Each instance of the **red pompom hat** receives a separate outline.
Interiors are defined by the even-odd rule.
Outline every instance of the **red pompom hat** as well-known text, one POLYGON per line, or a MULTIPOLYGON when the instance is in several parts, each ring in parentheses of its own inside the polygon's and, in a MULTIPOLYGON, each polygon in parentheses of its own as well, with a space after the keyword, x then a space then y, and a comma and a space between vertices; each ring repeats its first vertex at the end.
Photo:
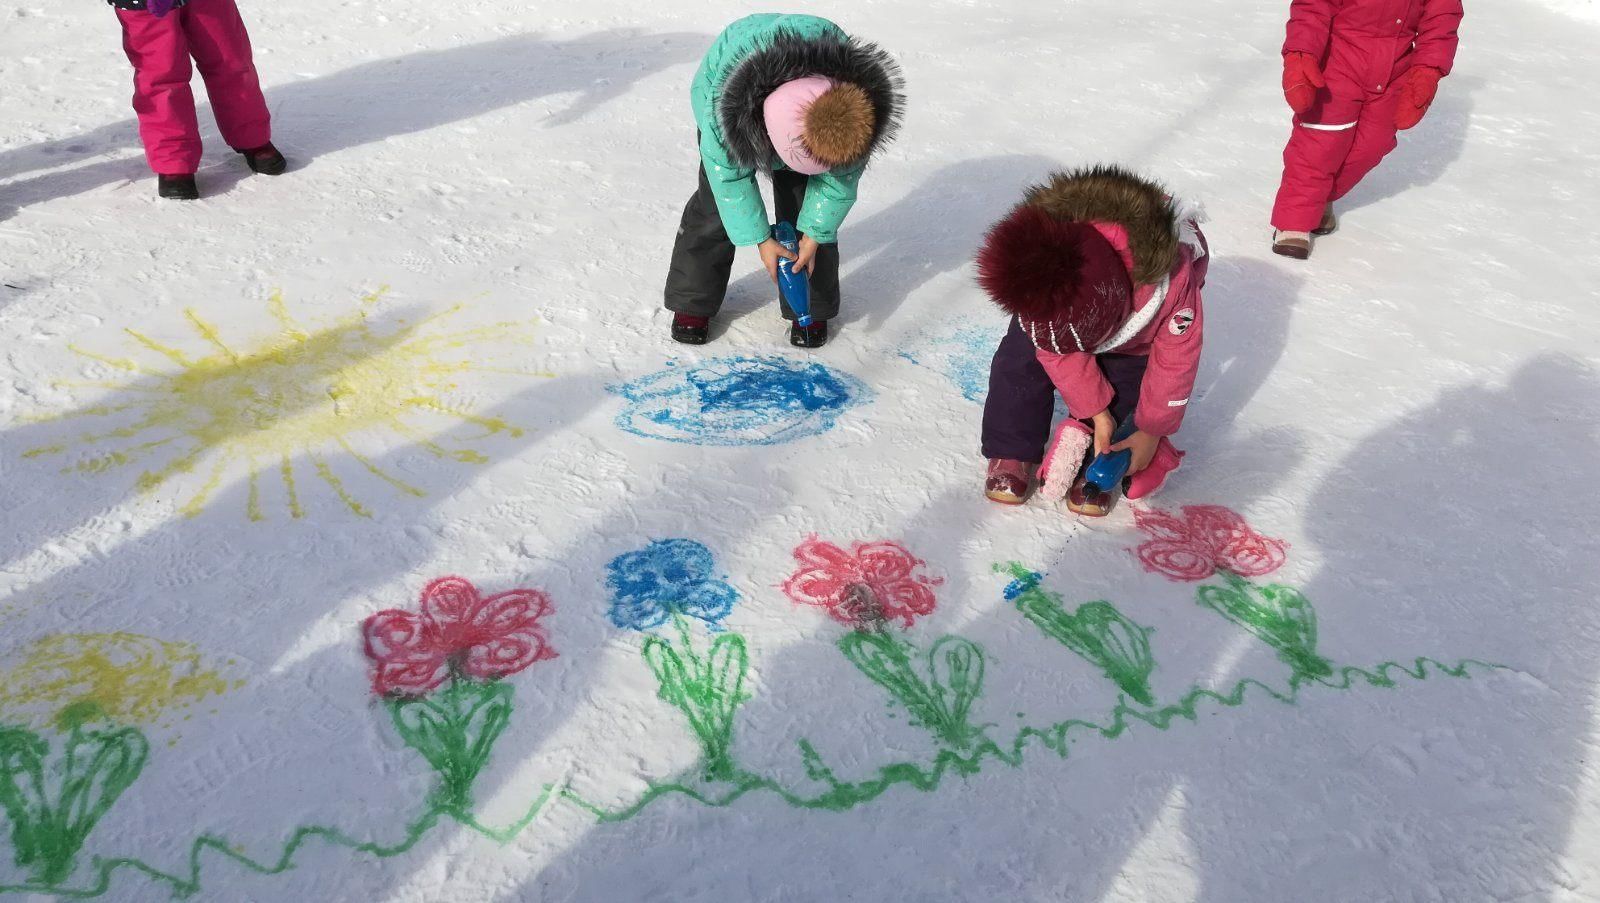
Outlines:
POLYGON ((1125 262, 1113 245, 1092 224, 1058 219, 1042 209, 1024 203, 990 229, 977 256, 978 282, 998 306, 1015 316, 1038 348, 1058 353, 1092 352, 1110 337, 1134 312, 1132 282, 1125 262))

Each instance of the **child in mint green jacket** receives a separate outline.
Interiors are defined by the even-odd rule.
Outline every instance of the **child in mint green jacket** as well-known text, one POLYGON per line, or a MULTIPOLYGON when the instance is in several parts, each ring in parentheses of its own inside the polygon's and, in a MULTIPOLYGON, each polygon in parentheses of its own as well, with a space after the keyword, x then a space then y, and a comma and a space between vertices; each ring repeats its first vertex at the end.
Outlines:
MULTIPOLYGON (((757 246, 768 274, 776 281, 778 260, 787 257, 810 276, 811 327, 791 326, 791 344, 817 348, 827 340, 827 322, 839 309, 837 232, 855 200, 857 184, 869 157, 894 137, 905 102, 898 67, 884 50, 852 38, 827 19, 801 14, 757 14, 733 22, 716 39, 696 72, 691 91, 701 159, 698 189, 684 209, 665 290, 665 306, 674 313, 672 338, 688 344, 703 344, 709 338, 709 321, 722 304, 737 246, 757 246), (769 221, 756 180, 758 170, 772 174, 777 220, 793 222, 801 235, 798 254, 788 252, 771 237, 769 221)), ((793 321, 794 313, 780 300, 784 316, 793 321)))

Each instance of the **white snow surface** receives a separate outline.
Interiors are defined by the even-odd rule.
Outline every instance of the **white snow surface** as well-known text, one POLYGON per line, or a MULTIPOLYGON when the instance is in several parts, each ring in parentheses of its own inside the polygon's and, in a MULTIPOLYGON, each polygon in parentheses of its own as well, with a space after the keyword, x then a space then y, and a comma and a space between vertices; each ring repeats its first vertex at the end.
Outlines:
MULTIPOLYGON (((138 146, 116 20, 104 4, 0 0, 0 691, 0 722, 35 732, 59 755, 65 726, 40 720, 30 656, 73 635, 136 634, 191 648, 230 688, 184 708, 121 717, 149 738, 149 757, 53 887, 120 900, 566 900, 1578 901, 1600 899, 1599 542, 1600 334, 1592 214, 1600 205, 1600 120, 1590 76, 1600 37, 1587 3, 1469 3, 1457 66, 1427 118, 1341 208, 1343 227, 1302 264, 1270 255, 1266 222, 1290 121, 1277 85, 1284 4, 875 0, 808 8, 895 52, 910 86, 904 135, 871 169, 842 235, 846 308, 826 349, 792 350, 752 255, 741 255, 718 339, 700 350, 671 344, 659 296, 678 215, 696 180, 688 81, 714 33, 753 7, 721 0, 559 3, 302 0, 242 4, 290 173, 250 177, 200 112, 208 149, 199 203, 160 202, 138 146), (1255 581, 1293 587, 1316 609, 1316 652, 1339 668, 1472 660, 1462 674, 1296 682, 1271 645, 1196 602, 1196 587, 1142 568, 1131 505, 1090 523, 1040 503, 1009 510, 982 499, 978 404, 963 395, 1004 324, 974 286, 971 253, 984 228, 1054 166, 1120 161, 1207 205, 1206 357, 1182 434, 1185 465, 1145 508, 1222 505, 1288 547, 1284 566, 1255 581), (797 545, 812 534, 841 546, 889 539, 926 563, 938 606, 902 634, 923 649, 947 633, 980 645, 987 670, 969 720, 1008 751, 1021 726, 1112 720, 1118 686, 1020 615, 995 564, 1019 562, 1069 605, 1105 599, 1150 633, 1155 707, 1194 702, 1162 729, 1137 720, 1115 736, 1074 729, 1067 757, 1032 743, 1018 765, 994 758, 827 808, 829 784, 806 771, 802 740, 850 787, 950 762, 937 740, 839 652, 844 626, 785 595, 797 545), (451 573, 489 593, 537 588, 555 607, 543 622, 556 657, 506 677, 516 703, 473 790, 475 820, 444 815, 417 826, 438 780, 374 696, 361 622, 381 609, 414 609, 427 582, 451 573), (753 789, 701 776, 701 748, 640 654, 645 635, 609 620, 608 562, 668 537, 702 542, 739 598, 720 626, 749 644, 748 700, 736 709, 731 756, 753 789), (870 390, 826 429, 763 447, 671 443, 619 429, 620 384, 737 355, 818 363, 870 390), (271 312, 276 296, 300 333, 349 367, 358 396, 269 398, 317 382, 273 363, 291 337, 271 312), (192 405, 142 422, 152 394, 192 405), (414 378, 443 400, 406 407, 414 378), (168 439, 121 466, 105 455, 168 439), (433 447, 477 452, 477 464, 434 455, 433 447), (365 354, 400 363, 363 377, 365 354), (212 377, 234 395, 192 389, 212 377)), ((0 835, 0 886, 19 897, 51 894, 6 827, 0 835)), ((720 635, 691 618, 696 643, 720 635)))

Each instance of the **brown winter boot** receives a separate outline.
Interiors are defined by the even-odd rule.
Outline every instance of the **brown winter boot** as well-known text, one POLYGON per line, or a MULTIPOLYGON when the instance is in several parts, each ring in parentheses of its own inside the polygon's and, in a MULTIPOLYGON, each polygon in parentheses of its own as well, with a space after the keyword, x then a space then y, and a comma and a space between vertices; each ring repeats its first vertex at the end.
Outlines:
POLYGON ((1302 260, 1306 259, 1310 256, 1312 244, 1311 234, 1306 232, 1284 231, 1280 230, 1275 232, 1274 241, 1272 247, 1273 252, 1279 255, 1302 260))
POLYGON ((1334 233, 1339 228, 1339 222, 1338 217, 1334 214, 1331 203, 1325 208, 1320 224, 1313 230, 1313 234, 1317 236, 1325 236, 1334 233))

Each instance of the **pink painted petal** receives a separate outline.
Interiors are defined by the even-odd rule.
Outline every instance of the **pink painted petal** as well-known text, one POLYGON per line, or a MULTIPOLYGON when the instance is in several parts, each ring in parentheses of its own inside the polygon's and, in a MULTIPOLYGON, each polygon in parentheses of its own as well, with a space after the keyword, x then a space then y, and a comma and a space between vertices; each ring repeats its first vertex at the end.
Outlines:
POLYGON ((1202 539, 1214 550, 1219 553, 1239 537, 1254 534, 1251 529, 1241 516, 1226 507, 1213 505, 1185 506, 1183 512, 1193 539, 1202 539))
POLYGON ((1189 538, 1189 526, 1181 519, 1168 512, 1157 509, 1148 509, 1135 506, 1134 513, 1137 528, 1154 539, 1159 540, 1183 542, 1189 538))
POLYGON ((448 576, 433 581, 426 586, 421 595, 421 606, 423 614, 437 623, 446 632, 454 625, 469 623, 473 618, 480 604, 480 596, 472 583, 460 577, 448 576))
POLYGON ((432 624, 416 614, 408 611, 392 609, 379 612, 367 618, 363 625, 364 648, 368 657, 377 663, 431 661, 442 656, 432 624))
POLYGON ((780 589, 796 603, 824 607, 834 605, 851 582, 848 576, 820 569, 799 571, 783 583, 780 589))
POLYGON ((449 672, 447 660, 442 655, 429 659, 400 662, 386 662, 379 665, 374 674, 373 685, 374 692, 382 696, 397 696, 416 697, 426 695, 444 682, 449 672))
POLYGON ((886 620, 899 620, 904 628, 912 627, 915 619, 933 612, 937 601, 929 580, 918 578, 898 581, 882 587, 874 587, 886 620))
POLYGON ((483 600, 471 622, 474 632, 482 632, 492 635, 503 635, 530 627, 541 618, 552 611, 553 607, 547 595, 540 591, 528 589, 516 589, 491 596, 483 600))
POLYGON ((809 568, 833 571, 843 574, 854 574, 859 565, 853 556, 835 544, 824 541, 812 536, 800 544, 793 553, 796 560, 809 568))
POLYGON ((1240 537, 1222 551, 1217 562, 1219 566, 1243 577, 1263 576, 1280 568, 1286 560, 1287 543, 1281 540, 1252 533, 1247 536, 1240 537))
POLYGON ((900 544, 888 541, 857 544, 855 548, 855 557, 858 562, 859 571, 866 582, 874 584, 886 584, 906 579, 914 569, 924 563, 900 544))
POLYGON ((537 661, 555 658, 556 654, 548 645, 542 633, 535 627, 514 633, 500 636, 470 648, 462 663, 462 672, 469 677, 479 680, 497 680, 521 671, 537 661))
POLYGON ((1209 549, 1200 544, 1156 540, 1145 543, 1137 548, 1136 553, 1147 570, 1165 575, 1174 580, 1193 581, 1205 579, 1215 572, 1215 564, 1209 549))

